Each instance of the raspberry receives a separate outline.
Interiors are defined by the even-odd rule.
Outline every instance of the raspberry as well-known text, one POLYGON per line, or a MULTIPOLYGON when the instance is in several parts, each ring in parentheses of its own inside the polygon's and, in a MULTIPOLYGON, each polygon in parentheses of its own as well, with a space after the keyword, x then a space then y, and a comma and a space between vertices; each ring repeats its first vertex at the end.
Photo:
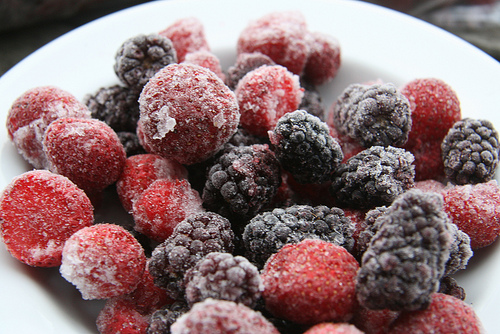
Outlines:
POLYGON ((445 174, 449 179, 458 184, 478 183, 490 181, 494 176, 495 171, 498 164, 499 146, 499 139, 498 134, 492 123, 486 120, 479 120, 467 118, 455 123, 444 138, 441 147, 445 174))
POLYGON ((85 95, 84 102, 91 112, 93 118, 103 121, 117 132, 127 131, 128 132, 136 132, 137 122, 139 118, 139 108, 138 99, 140 94, 140 90, 135 90, 118 85, 112 85, 114 86, 100 88, 94 95, 85 95))
POLYGON ((117 135, 124 148, 127 157, 133 156, 134 155, 145 154, 147 153, 140 143, 139 139, 136 133, 130 132, 117 132, 117 135))
POLYGON ((427 333, 446 334, 450 333, 473 334, 483 333, 484 331, 481 323, 471 306, 461 300, 445 294, 436 293, 432 295, 432 300, 428 308, 424 310, 411 312, 406 312, 400 315, 392 325, 389 331, 392 334, 415 333, 427 333))
POLYGON ((157 34, 151 34, 147 35, 141 34, 128 39, 121 45, 116 54, 115 59, 114 70, 119 79, 127 86, 137 91, 139 91, 157 71, 170 64, 178 62, 175 48, 171 40, 164 36, 157 34))
POLYGON ((459 229, 467 234, 470 238, 470 245, 473 250, 488 246, 494 242, 498 237, 500 233, 500 189, 495 179, 489 182, 470 185, 455 186, 445 189, 443 193, 445 210, 453 223, 457 225, 459 229))
POLYGON ((376 146, 372 146, 351 157, 334 172, 330 189, 331 194, 335 197, 338 205, 354 208, 363 209, 369 209, 378 206, 389 205, 394 199, 407 190, 413 187, 414 179, 413 155, 401 148, 376 146))
POLYGON ((208 172, 207 180, 202 195, 205 208, 211 211, 217 212, 227 217, 232 216, 251 218, 271 201, 274 197, 281 182, 281 176, 280 165, 273 152, 265 145, 256 144, 249 146, 229 146, 225 152, 218 158, 208 172))
POLYGON ((123 146, 115 132, 105 123, 99 120, 91 119, 60 118, 49 125, 44 136, 43 145, 48 161, 50 170, 67 177, 88 193, 99 193, 118 179, 121 173, 126 160, 126 156, 123 146))
POLYGON ((305 67, 309 51, 309 45, 306 39, 308 31, 306 22, 304 17, 301 13, 292 11, 276 12, 265 15, 249 23, 240 33, 237 43, 237 54, 245 53, 260 52, 270 57, 276 63, 285 67, 294 74, 300 75, 305 67))
POLYGON ((307 59, 303 72, 303 76, 304 80, 314 85, 322 85, 332 80, 336 76, 341 64, 341 51, 339 42, 334 36, 319 32, 310 32, 307 37, 310 50, 307 59))
POLYGON ((121 300, 109 299, 106 302, 102 310, 100 311, 96 321, 97 328, 100 334, 130 334, 145 333, 149 325, 148 322, 147 317, 141 314, 130 304, 121 300))
POLYGON ((171 327, 171 334, 202 334, 207 333, 230 334, 245 334, 249 333, 270 334, 279 334, 278 330, 261 314, 242 304, 229 301, 217 300, 209 298, 193 306, 190 311, 181 316, 177 320, 171 327))
POLYGON ((48 267, 53 267, 61 264, 62 251, 65 241, 75 232, 84 227, 92 225, 94 220, 93 208, 87 195, 67 178, 44 170, 36 170, 20 174, 9 183, 0 196, 0 227, 1 237, 10 254, 22 262, 31 266, 48 267))
POLYGON ((245 254, 249 260, 253 262, 261 268, 272 254, 276 254, 285 244, 297 243, 305 239, 319 239, 345 247, 348 250, 352 249, 354 241, 352 237, 354 230, 354 226, 339 208, 329 208, 325 206, 318 206, 314 207, 305 205, 294 205, 285 209, 277 208, 269 212, 263 212, 252 218, 245 228, 243 234, 242 239, 246 250, 245 254))
POLYGON ((42 143, 45 131, 47 127, 52 121, 63 117, 90 118, 91 114, 87 107, 79 101, 70 93, 57 87, 49 86, 43 86, 30 89, 25 92, 15 100, 8 112, 6 124, 9 138, 13 143, 20 154, 31 164, 36 168, 47 168, 47 163, 42 143))
POLYGON ((163 179, 158 179, 150 184, 134 202, 132 212, 135 224, 134 229, 143 234, 156 241, 161 242, 167 239, 172 233, 176 225, 191 215, 203 211, 201 199, 198 192, 192 189, 188 181, 184 179, 173 179, 165 178, 163 179))
POLYGON ((186 179, 188 175, 186 168, 182 165, 172 160, 164 158, 154 154, 142 154, 127 158, 122 172, 116 183, 116 189, 121 203, 127 212, 131 212, 135 201, 154 181, 165 178, 176 179, 186 179))
POLYGON ((417 181, 414 183, 414 187, 421 190, 426 192, 430 191, 438 193, 440 193, 444 190, 445 190, 446 185, 441 182, 437 180, 429 179, 427 180, 417 181))
POLYGON ((315 325, 303 333, 306 334, 365 334, 359 330, 355 326, 345 323, 323 323, 321 324, 315 325))
POLYGON ((140 123, 142 127, 143 145, 150 153, 155 153, 165 157, 174 159, 183 164, 192 164, 205 160, 222 148, 222 147, 236 131, 240 117, 237 101, 233 92, 211 71, 198 65, 186 64, 173 64, 162 68, 145 86, 140 97, 140 123))
POLYGON ((371 85, 357 84, 352 84, 348 86, 334 104, 333 109, 333 121, 336 129, 342 133, 359 142, 362 146, 367 147, 378 145, 381 146, 402 146, 407 140, 412 124, 410 106, 407 98, 399 92, 393 84, 388 83, 386 84, 375 84, 371 85))
POLYGON ((81 292, 83 299, 102 299, 115 297, 132 292, 137 286, 141 279, 146 263, 146 259, 143 248, 131 234, 122 227, 114 224, 98 224, 88 227, 82 228, 71 236, 65 243, 62 254, 62 263, 60 267, 60 272, 63 277, 74 285, 81 292))
POLYGON ((166 307, 156 311, 151 315, 150 322, 149 326, 147 330, 147 334, 170 334, 170 327, 180 316, 189 311, 190 307, 183 301, 177 301, 166 307))
POLYGON ((184 299, 184 286, 183 281, 186 271, 192 267, 202 258, 210 252, 232 252, 234 248, 233 240, 234 238, 234 233, 231 229, 231 224, 227 219, 215 213, 209 212, 202 212, 188 217, 176 226, 171 236, 161 244, 157 246, 154 250, 148 267, 151 274, 154 278, 155 284, 166 289, 170 296, 175 299, 180 300, 184 299))
POLYGON ((216 55, 209 51, 202 50, 200 51, 196 51, 186 54, 185 58, 183 63, 188 63, 198 65, 206 68, 210 70, 216 74, 221 80, 225 81, 225 75, 222 70, 219 60, 216 55))
POLYGON ((432 179, 438 180, 442 180, 445 178, 443 161, 442 159, 441 142, 435 141, 429 141, 425 142, 419 142, 416 146, 412 147, 405 145, 403 147, 414 155, 415 161, 414 160, 415 172, 415 180, 420 181, 432 179))
POLYGON ((415 189, 406 192, 394 201, 388 209, 378 217, 376 223, 379 227, 362 258, 361 267, 357 277, 356 290, 358 299, 363 306, 372 309, 411 310, 425 309, 429 305, 431 294, 437 290, 439 282, 444 273, 446 261, 449 257, 449 248, 452 241, 450 233, 448 217, 443 209, 443 199, 439 194, 427 193, 415 189))
POLYGON ((326 182, 330 179, 332 174, 343 159, 343 154, 340 146, 336 140, 330 136, 329 130, 328 126, 317 117, 310 114, 306 111, 300 110, 284 114, 278 121, 275 128, 268 133, 274 151, 283 168, 291 173, 296 181, 303 183, 314 183, 318 184, 326 182))
POLYGON ((184 279, 186 298, 187 302, 191 306, 208 298, 233 301, 254 308, 261 295, 263 288, 262 282, 257 268, 244 257, 240 256, 234 256, 229 253, 211 252, 197 262, 196 265, 187 271, 184 279))
POLYGON ((228 68, 226 79, 226 84, 233 90, 235 89, 239 81, 249 72, 261 66, 266 65, 277 65, 274 61, 266 55, 259 52, 255 52, 251 53, 241 53, 237 55, 237 58, 234 64, 228 68))
POLYGON ((261 274, 264 285, 263 295, 266 307, 274 316, 292 321, 301 324, 316 324, 327 321, 341 322, 349 320, 357 307, 355 291, 355 277, 359 267, 358 263, 350 253, 344 248, 325 241, 314 239, 307 239, 295 244, 287 244, 275 254, 270 257, 261 274))
POLYGON ((356 311, 353 318, 350 322, 366 334, 387 334, 390 324, 399 316, 400 312, 386 309, 380 310, 373 310, 360 306, 356 311))
POLYGON ((235 92, 241 115, 240 125, 251 133, 260 136, 267 136, 267 131, 272 130, 275 126, 280 117, 289 112, 297 110, 303 95, 303 88, 301 88, 298 76, 294 75, 284 67, 277 65, 272 66, 262 66, 246 74, 239 82, 235 92))
POLYGON ((210 48, 206 39, 203 23, 198 19, 194 17, 185 17, 187 18, 182 18, 176 21, 163 30, 158 33, 170 39, 172 42, 176 51, 178 62, 180 63, 184 61, 186 54, 197 51, 210 51, 210 48))

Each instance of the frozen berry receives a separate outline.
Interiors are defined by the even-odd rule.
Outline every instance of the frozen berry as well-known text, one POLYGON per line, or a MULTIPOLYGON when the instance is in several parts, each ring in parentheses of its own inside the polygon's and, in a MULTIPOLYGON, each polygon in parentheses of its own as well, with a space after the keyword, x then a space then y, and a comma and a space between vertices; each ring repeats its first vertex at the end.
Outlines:
POLYGON ((135 90, 118 85, 112 85, 114 86, 100 88, 96 93, 85 97, 84 102, 91 112, 92 117, 103 121, 117 132, 125 131, 132 132, 136 131, 137 124, 139 117, 139 105, 138 101, 140 90, 135 90))
POLYGON ((465 300, 466 296, 465 289, 458 285, 458 283, 453 277, 449 276, 444 276, 441 280, 438 292, 452 296, 461 300, 465 300))
POLYGON ((87 107, 70 93, 57 87, 49 86, 42 86, 33 88, 25 92, 15 100, 8 112, 6 124, 9 137, 14 144, 20 154, 31 164, 36 168, 47 168, 47 162, 42 144, 45 131, 47 127, 52 121, 63 117, 90 118, 91 114, 87 107))
POLYGON ((368 147, 377 145, 384 146, 402 146, 407 140, 412 124, 410 106, 407 98, 399 92, 393 84, 389 83, 385 84, 375 84, 371 85, 357 84, 352 84, 347 87, 336 101, 333 108, 333 122, 337 130, 357 141, 363 146, 368 147))
POLYGON ((116 297, 133 291, 140 281, 146 266, 146 259, 143 248, 133 236, 121 226, 113 224, 99 224, 81 229, 72 235, 66 242, 63 249, 60 271, 63 277, 77 287, 84 299, 102 299, 116 297))
POLYGON ((326 323, 317 324, 308 329, 304 334, 365 334, 362 332, 353 325, 346 323, 330 323, 326 322, 326 323))
POLYGON ((154 154, 141 154, 127 158, 122 172, 116 183, 116 187, 121 203, 127 212, 131 212, 135 201, 153 182, 159 179, 169 178, 174 179, 186 179, 188 175, 186 168, 182 165, 175 161, 158 156, 154 154))
POLYGON ((236 98, 234 94, 215 73, 198 65, 182 63, 169 65, 162 69, 145 85, 140 97, 140 123, 142 127, 143 145, 150 153, 155 153, 165 157, 174 159, 183 164, 192 164, 205 160, 221 149, 222 145, 226 143, 236 131, 239 123, 240 115, 236 98))
POLYGON ((198 65, 206 68, 210 70, 216 74, 221 80, 225 81, 225 74, 223 73, 219 59, 216 55, 209 51, 202 50, 200 51, 196 51, 186 54, 185 58, 183 63, 188 63, 198 65))
POLYGON ((140 143, 140 141, 136 133, 132 132, 121 131, 116 133, 118 137, 124 148, 127 157, 128 157, 141 154, 145 154, 147 153, 140 143))
POLYGON ((493 178, 499 159, 499 136, 493 125, 490 121, 467 118, 455 123, 445 137, 441 145, 442 154, 445 174, 449 179, 458 184, 487 182, 493 178))
POLYGON ((173 323, 182 315, 187 312, 190 308, 185 301, 177 301, 165 307, 154 312, 150 317, 149 326, 147 330, 147 334, 170 334, 170 328, 173 323))
POLYGON ((126 160, 126 156, 123 146, 115 132, 105 123, 98 120, 90 119, 60 118, 50 124, 45 133, 43 145, 49 164, 49 170, 67 177, 84 190, 90 193, 97 193, 113 183, 119 178, 126 160))
POLYGON ((32 266, 51 267, 60 265, 63 247, 66 240, 79 229, 92 225, 94 220, 93 208, 89 199, 86 194, 67 178, 44 170, 26 172, 14 178, 4 190, 0 197, 0 229, 2 240, 10 254, 22 262, 32 266))
POLYGON ((331 137, 328 126, 317 117, 310 114, 306 111, 298 110, 283 115, 278 121, 275 128, 268 134, 274 151, 283 168, 291 173, 296 181, 303 183, 313 183, 320 184, 330 180, 331 176, 340 163, 343 159, 343 153, 340 146, 336 140, 331 137))
POLYGON ((314 239, 307 239, 298 243, 286 245, 275 254, 270 257, 261 274, 264 285, 263 297, 265 301, 266 308, 276 317, 286 319, 301 324, 316 324, 327 321, 342 322, 350 319, 358 305, 356 300, 355 287, 356 274, 359 268, 358 262, 354 258, 345 248, 325 241, 314 239))
POLYGON ((354 208, 364 209, 368 209, 389 204, 398 196, 407 190, 413 187, 414 181, 414 176, 413 155, 402 148, 373 146, 362 151, 341 164, 338 169, 334 172, 330 189, 331 193, 336 199, 338 205, 354 208))
POLYGON ((366 334, 389 334, 388 329, 390 325, 398 316, 401 312, 386 309, 378 310, 373 310, 360 306, 356 311, 353 318, 350 322, 366 334))
POLYGON ((115 59, 114 70, 119 79, 126 85, 137 91, 139 91, 157 71, 170 64, 177 62, 177 55, 172 41, 167 37, 156 34, 151 34, 147 35, 141 34, 128 39, 121 45, 116 54, 115 59))
POLYGON ((112 299, 108 299, 99 314, 96 320, 96 325, 100 334, 145 334, 149 325, 147 317, 138 312, 133 306, 133 305, 122 300, 112 299))
POLYGON ((170 296, 175 299, 180 300, 184 300, 184 276, 187 270, 194 266, 199 260, 209 253, 214 252, 232 252, 234 249, 234 233, 231 228, 229 220, 215 213, 209 212, 202 212, 188 217, 176 226, 171 236, 166 240, 155 248, 152 254, 148 267, 151 274, 154 278, 155 284, 166 289, 170 296))
POLYGON ((267 136, 267 131, 272 130, 275 126, 280 117, 289 112, 297 110, 303 95, 303 88, 301 88, 298 76, 294 75, 284 67, 277 65, 272 66, 262 66, 246 74, 239 82, 235 92, 241 115, 240 125, 251 133, 261 136, 267 136))
POLYGON ((263 212, 255 216, 245 227, 242 238, 246 251, 247 258, 261 267, 262 267, 271 255, 277 252, 284 246, 291 243, 297 243, 306 239, 319 239, 333 243, 344 247, 349 250, 352 249, 354 241, 352 235, 354 231, 354 227, 341 209, 322 206, 313 207, 306 205, 294 205, 287 208, 277 208, 268 212, 263 212))
POLYGON ((203 334, 207 333, 230 334, 279 334, 278 330, 260 313, 240 303, 236 303, 231 301, 217 300, 210 298, 194 305, 189 311, 178 318, 176 322, 171 325, 171 334, 203 334))
POLYGON ((470 244, 472 249, 478 249, 490 245, 497 239, 500 234, 500 189, 495 179, 489 182, 470 185, 455 186, 447 189, 443 192, 445 210, 454 224, 456 224, 460 230, 466 233, 470 238, 470 244))
POLYGON ((243 304, 251 308, 255 307, 263 289, 262 281, 259 274, 259 270, 243 256, 234 256, 229 253, 213 252, 208 254, 197 262, 196 265, 187 271, 184 279, 186 299, 191 306, 208 298, 227 300, 243 304))
POLYGON ((163 30, 159 32, 159 34, 168 38, 172 41, 177 54, 177 58, 179 63, 184 61, 186 55, 191 52, 200 51, 211 51, 207 41, 203 24, 200 20, 194 17, 185 17, 176 21, 163 30))
POLYGON ((323 121, 325 120, 325 109, 323 103, 322 98, 318 90, 313 87, 305 85, 301 80, 301 85, 304 89, 304 93, 301 101, 297 109, 308 111, 307 112, 319 118, 323 121))
POLYGON ((424 333, 447 334, 451 333, 472 334, 477 334, 484 333, 483 327, 473 308, 461 300, 445 294, 435 293, 428 308, 424 310, 402 313, 394 322, 389 329, 389 333, 394 334, 419 333, 424 333))
POLYGON ((255 144, 250 146, 230 146, 215 162, 208 172, 207 180, 202 195, 204 205, 208 210, 217 212, 227 217, 235 216, 248 219, 252 217, 270 202, 274 197, 281 182, 281 172, 279 163, 274 154, 266 145, 255 144))
POLYGON ((458 226, 455 224, 450 222, 449 227, 449 231, 451 236, 452 242, 450 246, 450 254, 449 258, 446 263, 445 270, 445 275, 450 275, 460 270, 465 269, 467 265, 469 260, 472 256, 473 252, 471 248, 471 241, 469 236, 464 232, 458 229, 458 226))
POLYGON ((133 202, 133 206, 132 213, 135 224, 134 229, 154 240, 161 242, 168 238, 172 233, 176 225, 191 215, 203 211, 201 198, 196 190, 192 189, 189 183, 186 179, 177 179, 163 178, 153 181, 133 202))
POLYGON ((430 192, 426 193, 415 189, 406 192, 395 200, 389 208, 377 218, 376 224, 380 226, 362 257, 361 267, 357 276, 356 291, 358 299, 363 306, 371 309, 412 310, 424 309, 430 304, 431 295, 439 288, 439 281, 444 274, 446 261, 449 257, 449 249, 452 241, 448 226, 449 220, 443 208, 443 200, 441 196, 430 192))
POLYGON ((336 76, 341 64, 341 53, 340 44, 336 37, 320 32, 310 32, 307 36, 310 51, 309 52, 303 72, 303 76, 304 80, 314 85, 322 85, 332 80, 336 76))
POLYGON ((230 66, 227 71, 226 80, 226 84, 233 90, 235 89, 239 81, 249 72, 261 66, 266 65, 277 65, 272 59, 265 55, 259 52, 254 52, 252 53, 242 53, 238 54, 234 65, 230 66))
POLYGON ((308 32, 306 22, 304 17, 301 13, 293 11, 286 11, 282 12, 274 12, 263 16, 249 23, 240 34, 237 43, 237 54, 244 53, 260 52, 270 57, 274 62, 285 67, 294 74, 301 74, 305 66, 309 52, 309 45, 306 38, 308 32))

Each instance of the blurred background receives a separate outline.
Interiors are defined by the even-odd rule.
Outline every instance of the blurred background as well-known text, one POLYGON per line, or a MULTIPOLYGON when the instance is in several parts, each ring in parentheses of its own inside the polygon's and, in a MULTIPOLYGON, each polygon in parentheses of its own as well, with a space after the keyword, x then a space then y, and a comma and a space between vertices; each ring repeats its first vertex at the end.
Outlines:
MULTIPOLYGON (((42 46, 63 34, 88 22, 116 11, 148 1, 144 0, 0 0, 0 76, 24 58, 42 46)), ((441 27, 459 36, 482 49, 496 59, 500 60, 500 0, 367 0, 370 2, 409 14, 441 27)))

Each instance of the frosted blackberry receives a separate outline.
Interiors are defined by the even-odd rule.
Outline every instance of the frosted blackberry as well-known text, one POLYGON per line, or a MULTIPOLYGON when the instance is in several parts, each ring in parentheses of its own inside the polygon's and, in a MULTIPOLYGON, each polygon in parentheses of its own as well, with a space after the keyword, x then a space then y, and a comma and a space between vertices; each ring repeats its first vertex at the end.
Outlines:
POLYGON ((354 240, 352 237, 355 228, 350 219, 344 215, 343 210, 334 207, 318 206, 314 207, 306 205, 296 205, 286 208, 277 208, 269 212, 263 212, 252 218, 245 228, 242 237, 245 250, 245 256, 260 268, 262 268, 264 264, 271 255, 278 252, 285 244, 297 243, 305 239, 319 239, 345 247, 347 250, 351 250, 354 244, 354 240))
POLYGON ((385 309, 410 311, 424 309, 429 305, 432 293, 436 292, 439 286, 439 282, 445 271, 445 265, 449 257, 449 249, 452 241, 449 229, 449 223, 447 215, 443 209, 443 197, 438 194, 414 189, 408 191, 395 200, 388 210, 376 220, 380 227, 374 236, 362 258, 361 267, 358 273, 356 287, 358 299, 363 306, 372 309, 385 309))
POLYGON ((274 130, 269 132, 269 137, 272 144, 272 148, 281 164, 283 168, 291 173, 296 181, 300 183, 309 183, 320 184, 329 180, 332 174, 343 159, 343 154, 339 143, 330 135, 328 126, 317 117, 310 114, 306 111, 302 110, 297 110, 286 114, 280 118, 274 130))
POLYGON ((446 265, 445 271, 445 275, 450 275, 460 270, 465 269, 467 265, 470 258, 472 257, 473 253, 470 242, 470 237, 464 232, 460 230, 455 224, 450 221, 449 226, 449 231, 451 236, 452 242, 450 246, 450 255, 446 265))
POLYGON ((385 84, 376 84, 372 85, 352 84, 348 86, 337 100, 333 108, 333 121, 336 129, 345 135, 347 135, 358 142, 365 147, 378 145, 383 146, 401 146, 407 141, 412 122, 410 106, 408 99, 398 91, 396 87, 390 83, 385 84))
POLYGON ((441 147, 445 173, 448 178, 457 184, 480 183, 488 181, 492 179, 498 164, 499 154, 499 139, 498 134, 492 123, 486 120, 479 120, 467 118, 455 123, 443 140, 441 147))
POLYGON ((249 219, 271 202, 281 183, 281 174, 280 165, 274 154, 267 145, 254 144, 250 146, 227 146, 225 151, 208 171, 208 175, 202 195, 206 209, 217 212, 226 217, 235 217, 245 219, 249 219))
POLYGON ((305 110, 309 113, 319 118, 323 121, 325 120, 325 110, 321 96, 319 92, 315 88, 302 85, 303 88, 305 88, 303 97, 299 105, 298 109, 305 110))
POLYGON ((226 77, 226 83, 229 88, 233 90, 235 89, 239 81, 243 77, 249 72, 261 66, 268 65, 275 65, 275 62, 269 57, 259 52, 253 53, 243 53, 239 54, 234 65, 230 66, 228 69, 226 77))
POLYGON ((128 157, 133 156, 131 155, 145 154, 147 153, 140 143, 138 136, 133 132, 121 131, 123 132, 117 132, 118 137, 124 148, 127 156, 128 157))
POLYGON ((154 312, 151 316, 149 325, 147 330, 147 334, 170 334, 170 327, 180 316, 189 311, 189 307, 185 301, 177 301, 165 307, 154 312))
POLYGON ((377 218, 387 211, 387 206, 380 206, 382 207, 377 207, 366 212, 365 217, 363 223, 363 228, 360 232, 358 237, 356 241, 354 253, 356 258, 360 259, 368 247, 371 240, 380 227, 380 223, 377 223, 377 218))
POLYGON ((186 299, 189 305, 202 301, 208 298, 227 300, 243 304, 252 308, 255 306, 260 297, 263 287, 258 268, 242 256, 234 256, 229 253, 212 252, 206 255, 205 257, 198 261, 196 265, 186 272, 185 280, 186 292, 186 299))
POLYGON ((236 146, 249 146, 255 144, 268 144, 268 142, 267 138, 258 136, 251 134, 246 130, 243 128, 239 127, 236 132, 230 139, 227 143, 236 146))
POLYGON ((438 292, 450 295, 461 300, 465 300, 466 294, 464 288, 462 288, 454 278, 450 276, 444 276, 441 280, 438 292))
POLYGON ((378 206, 388 205, 397 197, 407 190, 413 187, 414 183, 414 158, 411 153, 401 148, 374 146, 364 150, 350 158, 335 171, 330 188, 331 193, 335 198, 339 206, 342 206, 361 209, 369 209, 378 206))
POLYGON ((115 56, 114 70, 119 79, 127 86, 135 89, 140 90, 157 71, 170 64, 177 62, 177 56, 171 40, 167 37, 156 34, 151 34, 147 35, 141 34, 126 40, 119 48, 115 56))
POLYGON ((135 133, 140 113, 138 99, 141 91, 118 85, 112 85, 114 86, 100 88, 94 95, 88 95, 84 98, 84 102, 91 112, 91 116, 108 124, 111 128, 117 132, 126 131, 135 133))
POLYGON ((154 279, 155 284, 166 289, 168 294, 174 299, 181 300, 184 298, 184 288, 183 279, 186 271, 195 265, 197 261, 210 252, 232 252, 234 248, 233 240, 234 236, 230 222, 225 218, 215 213, 209 212, 204 212, 192 215, 177 225, 174 230, 171 236, 153 250, 148 268, 154 279))

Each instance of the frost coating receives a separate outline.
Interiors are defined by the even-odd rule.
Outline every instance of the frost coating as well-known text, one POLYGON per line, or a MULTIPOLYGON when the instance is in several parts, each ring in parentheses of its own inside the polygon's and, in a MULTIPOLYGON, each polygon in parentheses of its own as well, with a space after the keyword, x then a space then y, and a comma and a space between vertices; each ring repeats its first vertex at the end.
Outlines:
POLYGON ((167 106, 163 106, 158 112, 157 116, 158 120, 157 127, 157 133, 152 137, 155 139, 161 139, 169 132, 173 131, 177 123, 175 119, 175 118, 169 116, 169 107, 167 106))

